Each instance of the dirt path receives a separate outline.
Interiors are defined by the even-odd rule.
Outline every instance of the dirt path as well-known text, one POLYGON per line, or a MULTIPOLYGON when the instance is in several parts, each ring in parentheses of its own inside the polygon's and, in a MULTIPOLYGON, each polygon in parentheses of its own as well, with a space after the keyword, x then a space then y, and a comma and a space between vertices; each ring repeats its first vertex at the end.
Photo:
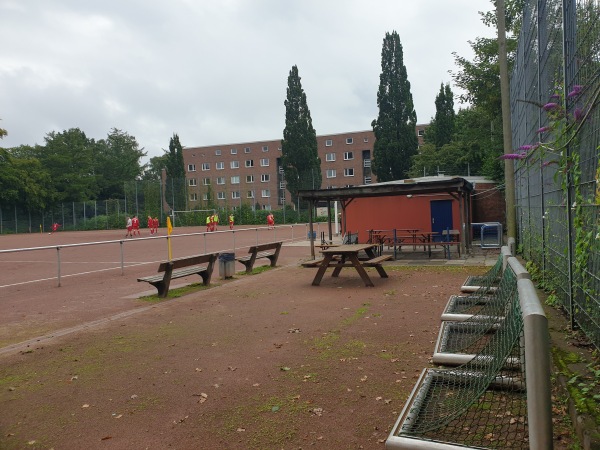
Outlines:
POLYGON ((381 448, 420 370, 427 365, 439 327, 439 315, 446 302, 473 268, 390 268, 390 279, 376 279, 376 288, 365 288, 357 274, 344 271, 339 279, 326 278, 320 287, 309 286, 315 271, 291 266, 239 278, 215 288, 167 301, 126 318, 52 340, 0 359, 0 448, 298 448, 313 445, 323 448, 381 448))

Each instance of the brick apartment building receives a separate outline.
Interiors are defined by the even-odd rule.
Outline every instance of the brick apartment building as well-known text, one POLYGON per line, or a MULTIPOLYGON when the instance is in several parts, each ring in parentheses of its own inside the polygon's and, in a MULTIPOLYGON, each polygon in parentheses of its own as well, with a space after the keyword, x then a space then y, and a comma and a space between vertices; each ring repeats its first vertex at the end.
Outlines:
MULTIPOLYGON (((188 210, 206 208, 210 197, 220 207, 231 207, 236 208, 244 204, 254 205, 261 209, 279 209, 285 202, 291 206, 291 197, 285 188, 285 181, 281 164, 281 139, 275 140, 184 148, 183 153, 188 189, 188 210)), ((374 183, 378 180, 371 170, 371 163, 375 138, 373 131, 359 131, 329 135, 317 136, 318 154, 321 160, 322 181, 321 188, 346 187, 374 183)), ((419 146, 423 144, 423 133, 428 124, 416 125, 419 146)))

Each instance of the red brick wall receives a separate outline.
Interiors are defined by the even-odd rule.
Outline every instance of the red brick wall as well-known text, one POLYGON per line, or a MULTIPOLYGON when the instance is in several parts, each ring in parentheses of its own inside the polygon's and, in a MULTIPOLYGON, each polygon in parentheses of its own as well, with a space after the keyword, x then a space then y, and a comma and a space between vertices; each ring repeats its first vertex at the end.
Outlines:
POLYGON ((506 226, 506 220, 505 211, 506 207, 505 203, 504 192, 497 189, 498 185, 495 183, 479 183, 474 183, 474 190, 472 200, 472 223, 491 222, 499 222, 506 226))

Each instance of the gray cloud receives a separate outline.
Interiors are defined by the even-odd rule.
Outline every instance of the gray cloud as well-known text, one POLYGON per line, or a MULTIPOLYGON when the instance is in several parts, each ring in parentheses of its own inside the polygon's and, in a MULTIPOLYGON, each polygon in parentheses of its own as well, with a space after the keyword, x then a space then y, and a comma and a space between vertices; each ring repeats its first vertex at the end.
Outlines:
POLYGON ((284 122, 284 106, 288 72, 297 64, 318 135, 368 129, 377 114, 376 98, 380 69, 381 45, 386 32, 398 31, 404 50, 404 57, 419 122, 427 122, 435 113, 434 100, 441 82, 452 82, 448 70, 454 70, 452 52, 471 57, 468 40, 494 34, 479 21, 478 9, 489 10, 492 4, 461 0, 424 0, 417 2, 386 0, 371 2, 355 0, 225 0, 218 2, 175 0, 168 2, 134 0, 93 2, 47 0, 7 1, 0 2, 0 38, 6 43, 0 56, 0 126, 10 133, 0 143, 3 147, 43 144, 46 133, 79 127, 91 138, 102 139, 114 126, 132 134, 151 156, 160 155, 175 131, 185 146, 195 146, 281 138, 284 122))

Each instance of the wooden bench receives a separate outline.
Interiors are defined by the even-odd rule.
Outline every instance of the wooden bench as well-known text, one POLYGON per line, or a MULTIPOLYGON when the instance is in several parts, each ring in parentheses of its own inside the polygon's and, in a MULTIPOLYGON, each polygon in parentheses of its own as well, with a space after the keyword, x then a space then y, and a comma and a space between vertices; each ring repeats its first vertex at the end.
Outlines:
POLYGON ((384 269, 383 270, 382 264, 384 261, 393 259, 393 255, 383 255, 361 262, 364 267, 374 267, 379 274, 381 278, 388 278, 388 276, 384 269))
POLYGON ((275 268, 282 245, 282 242, 273 242, 271 243, 263 244, 250 247, 248 251, 248 255, 240 257, 236 257, 236 260, 245 265, 247 274, 248 273, 252 272, 256 259, 263 258, 268 258, 270 261, 270 266, 275 268))
POLYGON ((162 262, 159 266, 156 275, 146 277, 138 278, 137 282, 147 282, 153 285, 158 290, 158 297, 163 298, 167 296, 169 289, 171 280, 197 274, 201 276, 204 285, 209 285, 211 280, 212 273, 219 253, 199 255, 162 262))

